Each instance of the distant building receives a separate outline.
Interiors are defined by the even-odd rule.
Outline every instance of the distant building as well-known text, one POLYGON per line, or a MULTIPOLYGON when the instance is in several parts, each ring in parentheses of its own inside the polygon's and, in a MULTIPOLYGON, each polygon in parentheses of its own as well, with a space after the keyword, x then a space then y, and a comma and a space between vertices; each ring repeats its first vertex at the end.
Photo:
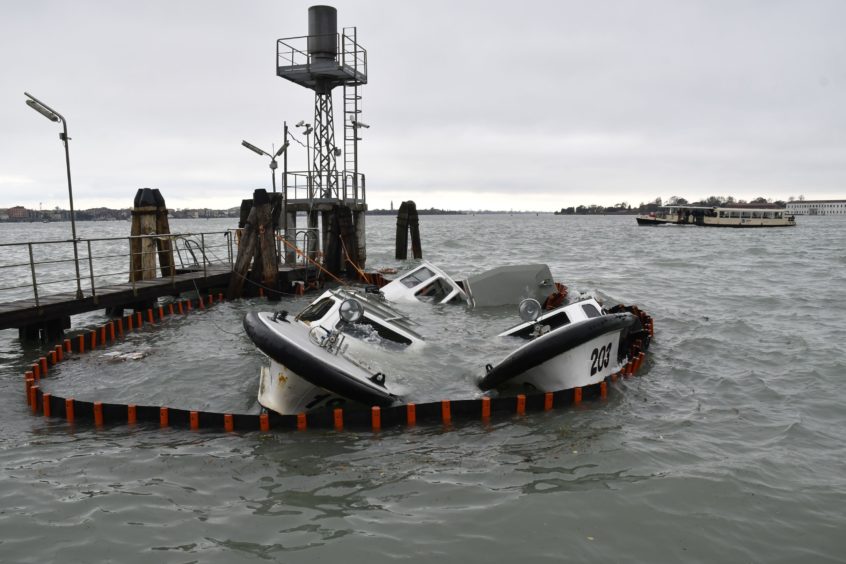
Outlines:
POLYGON ((806 200, 802 201, 798 200, 786 203, 786 212, 796 215, 846 215, 846 200, 806 200))
POLYGON ((30 215, 29 210, 28 210, 22 206, 14 206, 16 207, 9 208, 6 212, 10 221, 25 221, 29 219, 30 215))

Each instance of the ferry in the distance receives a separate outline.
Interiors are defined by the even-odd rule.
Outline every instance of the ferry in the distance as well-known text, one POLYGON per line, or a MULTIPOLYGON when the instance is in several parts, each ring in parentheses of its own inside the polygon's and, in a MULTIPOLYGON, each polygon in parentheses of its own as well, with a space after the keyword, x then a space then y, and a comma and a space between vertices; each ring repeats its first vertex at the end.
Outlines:
POLYGON ((778 227, 795 226, 795 219, 793 215, 786 212, 784 208, 736 205, 723 207, 705 206, 666 206, 660 207, 658 211, 636 217, 638 225, 689 225, 723 227, 778 227))

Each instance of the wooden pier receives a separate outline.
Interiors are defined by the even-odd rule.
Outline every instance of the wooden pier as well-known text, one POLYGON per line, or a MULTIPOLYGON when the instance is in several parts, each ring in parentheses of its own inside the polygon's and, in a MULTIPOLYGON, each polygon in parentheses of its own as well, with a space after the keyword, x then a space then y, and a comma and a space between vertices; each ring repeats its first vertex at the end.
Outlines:
POLYGON ((75 291, 53 294, 40 297, 37 304, 33 298, 14 301, 0 304, 0 329, 19 328, 24 336, 35 339, 37 331, 46 331, 50 333, 60 332, 62 328, 67 328, 70 316, 100 309, 113 308, 131 308, 135 305, 155 302, 159 297, 176 295, 197 289, 202 292, 215 288, 226 288, 232 271, 227 267, 209 266, 206 271, 190 272, 162 278, 98 287, 95 295, 85 295, 82 299, 78 299, 75 291))
MULTIPOLYGON (((63 329, 69 328, 69 316, 98 310, 145 309, 160 298, 170 296, 176 297, 185 292, 198 291, 201 295, 207 292, 224 292, 233 274, 230 265, 209 265, 205 271, 183 272, 170 277, 97 287, 95 294, 78 299, 75 291, 53 294, 39 297, 38 303, 32 298, 0 303, 0 329, 18 328, 22 338, 33 339, 41 338, 50 340, 61 335, 63 329)), ((304 266, 282 266, 279 270, 279 278, 283 287, 293 287, 294 283, 305 279, 307 272, 304 266)))

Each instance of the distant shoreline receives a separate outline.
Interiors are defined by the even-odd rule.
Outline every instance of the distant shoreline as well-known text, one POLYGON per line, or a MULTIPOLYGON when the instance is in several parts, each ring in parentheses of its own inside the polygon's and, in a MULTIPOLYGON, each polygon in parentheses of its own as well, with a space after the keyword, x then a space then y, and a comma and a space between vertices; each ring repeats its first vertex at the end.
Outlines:
MULTIPOLYGON (((20 207, 0 211, 0 223, 48 223, 70 221, 70 212, 66 210, 31 210, 20 207)), ((89 210, 75 210, 75 218, 76 222, 95 221, 127 221, 131 219, 131 209, 96 208, 89 210)), ((240 211, 239 207, 222 210, 202 209, 168 210, 168 219, 196 219, 239 218, 240 211)), ((430 208, 417 210, 418 215, 422 216, 441 215, 483 215, 546 214, 553 215, 553 211, 517 211, 495 210, 449 210, 430 208)), ((398 210, 382 209, 367 210, 366 215, 377 216, 396 216, 398 210)))

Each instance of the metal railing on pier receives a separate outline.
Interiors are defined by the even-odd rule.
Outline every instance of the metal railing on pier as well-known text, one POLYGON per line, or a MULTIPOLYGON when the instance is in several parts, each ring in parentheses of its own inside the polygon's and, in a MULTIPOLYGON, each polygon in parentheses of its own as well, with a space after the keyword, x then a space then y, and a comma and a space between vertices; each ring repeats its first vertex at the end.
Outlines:
MULTIPOLYGON (((0 244, 0 303, 32 298, 37 308, 46 296, 80 290, 88 296, 97 296, 98 289, 115 284, 131 284, 133 289, 141 281, 132 265, 136 256, 149 264, 155 264, 155 255, 160 254, 158 242, 169 241, 174 257, 174 268, 168 269, 171 278, 186 272, 202 272, 205 277, 210 270, 232 269, 237 248, 233 230, 210 232, 83 239, 77 239, 79 269, 75 269, 73 254, 73 239, 0 244), (141 246, 142 252, 132 253, 132 240, 148 240, 141 246)), ((161 270, 156 268, 156 278, 162 279, 161 270)))

